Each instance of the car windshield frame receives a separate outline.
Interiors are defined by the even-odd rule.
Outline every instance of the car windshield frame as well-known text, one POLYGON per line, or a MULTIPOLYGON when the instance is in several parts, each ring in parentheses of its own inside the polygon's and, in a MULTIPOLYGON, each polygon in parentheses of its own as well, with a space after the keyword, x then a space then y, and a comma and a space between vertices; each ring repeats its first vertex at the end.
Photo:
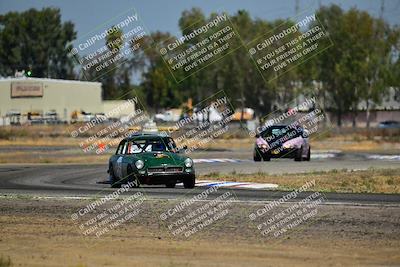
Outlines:
POLYGON ((168 139, 162 138, 150 138, 136 139, 126 140, 119 145, 116 154, 121 153, 118 154, 125 155, 134 155, 148 152, 150 153, 171 152, 176 153, 177 149, 176 150, 176 145, 172 138, 166 138, 168 139), (153 150, 155 144, 163 146, 161 149, 153 150), (128 147, 134 145, 137 149, 133 150, 134 152, 128 147), (151 146, 149 151, 149 146, 151 146), (131 151, 128 153, 129 150, 131 151))
POLYGON ((281 133, 277 135, 276 136, 273 132, 273 130, 277 130, 281 131, 283 129, 288 128, 288 125, 282 125, 278 126, 273 126, 269 127, 262 132, 260 133, 260 137, 267 141, 268 143, 272 143, 276 141, 285 136, 285 134, 289 132, 290 131, 294 131, 296 132, 294 136, 291 137, 287 140, 291 140, 298 137, 302 137, 303 135, 304 129, 301 127, 295 127, 287 129, 285 133, 281 133), (270 137, 272 138, 267 138, 270 137))

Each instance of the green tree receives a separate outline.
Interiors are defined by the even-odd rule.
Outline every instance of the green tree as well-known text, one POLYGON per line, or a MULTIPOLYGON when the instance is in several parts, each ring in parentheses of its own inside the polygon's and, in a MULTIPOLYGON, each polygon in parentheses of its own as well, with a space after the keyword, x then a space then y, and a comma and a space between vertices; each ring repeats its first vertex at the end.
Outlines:
POLYGON ((379 103, 384 95, 385 91, 389 84, 389 70, 390 60, 393 56, 393 47, 398 41, 396 31, 383 21, 379 19, 374 18, 366 12, 360 11, 354 8, 346 12, 336 5, 332 5, 329 7, 323 7, 318 11, 317 16, 328 34, 321 42, 330 42, 328 36, 333 42, 333 46, 328 50, 312 60, 316 67, 318 79, 323 81, 325 90, 330 96, 334 108, 336 112, 337 124, 340 128, 342 124, 342 116, 344 112, 352 111, 353 115, 353 126, 356 126, 356 118, 360 102, 365 100, 367 111, 367 125, 369 128, 369 116, 370 102, 379 103))
POLYGON ((24 12, 11 12, 0 16, 0 75, 5 76, 10 76, 14 74, 15 70, 31 69, 33 77, 46 77, 68 79, 74 78, 73 66, 74 66, 73 60, 68 56, 68 52, 73 48, 71 43, 76 37, 76 33, 74 29, 74 25, 70 22, 61 23, 60 9, 50 8, 45 8, 39 11, 35 9, 30 9, 24 12))
POLYGON ((114 29, 114 26, 112 26, 109 30, 106 37, 106 44, 109 51, 116 51, 114 52, 120 51, 121 47, 124 45, 123 41, 123 32, 119 29, 114 29))
POLYGON ((361 98, 366 104, 366 110, 367 128, 370 128, 370 102, 380 103, 387 90, 391 86, 398 86, 400 83, 393 83, 391 76, 395 71, 392 67, 395 54, 399 51, 397 45, 399 41, 399 30, 395 27, 391 28, 387 23, 380 19, 373 19, 369 25, 368 38, 365 38, 366 56, 361 67, 361 72, 363 75, 361 98))
MULTIPOLYGON (((93 79, 102 83, 102 91, 103 99, 113 99, 126 98, 130 96, 129 92, 132 88, 131 81, 132 72, 136 69, 136 62, 133 58, 121 57, 121 49, 125 44, 123 38, 123 32, 119 29, 115 28, 112 26, 107 30, 107 35, 104 42, 105 42, 106 49, 92 58, 87 56, 82 56, 83 66, 93 62, 97 63, 83 71, 82 69, 82 78, 93 81, 93 79), (101 66, 107 63, 106 68, 101 66)), ((133 49, 128 47, 125 49, 133 49)))
POLYGON ((180 89, 181 88, 179 84, 175 82, 174 78, 171 74, 166 64, 163 60, 158 50, 160 48, 153 44, 158 44, 162 45, 165 41, 174 37, 167 33, 155 32, 150 35, 145 37, 140 41, 141 45, 141 49, 137 53, 136 59, 145 63, 142 79, 143 94, 145 97, 147 103, 150 107, 154 108, 156 112, 165 107, 176 107, 183 102, 183 96, 180 89))
POLYGON ((340 79, 340 65, 339 61, 343 58, 346 52, 346 48, 342 42, 343 40, 343 11, 338 5, 332 5, 329 7, 321 7, 316 14, 325 31, 330 34, 324 37, 319 41, 319 45, 325 47, 329 46, 332 40, 334 45, 324 52, 313 58, 309 61, 316 65, 316 72, 317 80, 322 81, 324 90, 328 94, 333 104, 333 107, 336 114, 337 122, 338 127, 342 125, 342 116, 345 111, 348 110, 351 105, 347 100, 348 88, 344 88, 340 79))

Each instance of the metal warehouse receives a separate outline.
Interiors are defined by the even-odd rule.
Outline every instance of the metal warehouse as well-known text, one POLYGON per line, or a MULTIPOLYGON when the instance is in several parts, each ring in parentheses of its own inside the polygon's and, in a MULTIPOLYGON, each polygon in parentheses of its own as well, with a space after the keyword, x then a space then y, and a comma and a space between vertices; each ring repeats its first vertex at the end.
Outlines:
MULTIPOLYGON (((75 120, 89 121, 96 114, 102 114, 124 102, 123 100, 115 101, 102 101, 102 92, 101 83, 94 82, 38 78, 31 78, 22 77, 18 78, 12 78, 0 79, 0 125, 3 125, 16 123, 52 121, 57 123, 61 122, 68 123, 75 120)), ((123 113, 128 114, 134 110, 134 105, 131 110, 123 113)))

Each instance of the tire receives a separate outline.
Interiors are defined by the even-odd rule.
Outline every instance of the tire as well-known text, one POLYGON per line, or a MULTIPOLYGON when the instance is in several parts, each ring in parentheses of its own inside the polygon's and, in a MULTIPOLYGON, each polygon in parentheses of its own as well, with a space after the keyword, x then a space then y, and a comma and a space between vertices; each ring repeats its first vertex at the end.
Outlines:
POLYGON ((302 155, 303 148, 302 147, 296 151, 296 154, 294 160, 297 161, 302 161, 303 158, 302 155))
POLYGON ((111 188, 120 188, 121 186, 121 184, 115 176, 113 170, 112 165, 110 165, 109 170, 110 178, 110 182, 111 188))
POLYGON ((259 153, 258 151, 257 153, 256 149, 253 154, 253 158, 255 162, 260 162, 261 161, 261 157, 259 153))
POLYGON ((172 183, 167 183, 165 184, 167 188, 175 188, 176 184, 176 182, 170 182, 172 183))
POLYGON ((127 170, 128 181, 132 181, 134 185, 133 184, 132 188, 136 188, 140 186, 139 181, 138 181, 136 176, 135 175, 131 166, 132 165, 128 165, 127 170))
POLYGON ((263 161, 270 161, 271 159, 271 157, 267 155, 264 155, 263 157, 263 161))
POLYGON ((183 182, 184 188, 188 188, 190 189, 195 187, 195 177, 190 177, 183 180, 183 182))
POLYGON ((308 151, 307 156, 305 159, 305 161, 310 161, 311 155, 311 150, 309 147, 308 151))

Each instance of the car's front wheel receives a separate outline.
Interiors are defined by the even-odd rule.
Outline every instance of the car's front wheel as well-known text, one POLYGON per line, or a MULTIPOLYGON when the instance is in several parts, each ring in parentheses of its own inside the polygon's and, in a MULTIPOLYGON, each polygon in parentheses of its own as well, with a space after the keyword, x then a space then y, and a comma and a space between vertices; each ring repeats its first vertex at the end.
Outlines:
POLYGON ((183 181, 184 188, 194 188, 195 184, 195 177, 191 177, 189 178, 185 178, 183 181))
POLYGON ((111 188, 119 188, 121 187, 121 183, 120 182, 115 175, 113 169, 112 165, 110 165, 109 170, 110 180, 111 188))
POLYGON ((254 161, 258 162, 261 161, 261 156, 259 152, 255 150, 253 154, 253 157, 254 161))
POLYGON ((131 182, 132 182, 132 187, 135 188, 140 186, 139 182, 134 172, 133 171, 132 167, 130 165, 127 167, 128 181, 131 182))
POLYGON ((305 159, 305 161, 310 161, 311 155, 311 150, 309 147, 308 151, 307 156, 305 159))

